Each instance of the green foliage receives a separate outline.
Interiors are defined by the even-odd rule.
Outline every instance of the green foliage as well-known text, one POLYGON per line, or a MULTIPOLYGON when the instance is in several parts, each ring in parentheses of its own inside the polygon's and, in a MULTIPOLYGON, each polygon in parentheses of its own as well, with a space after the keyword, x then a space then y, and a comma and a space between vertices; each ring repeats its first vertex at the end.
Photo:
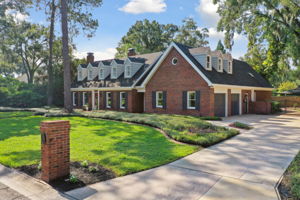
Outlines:
POLYGON ((202 120, 206 120, 217 121, 222 121, 222 118, 221 117, 213 116, 204 116, 202 117, 198 117, 202 120))
POLYGON ((252 127, 246 124, 239 122, 232 122, 234 123, 230 124, 230 126, 238 128, 243 129, 249 130, 253 128, 252 127))
POLYGON ((281 111, 281 106, 280 102, 276 101, 272 101, 271 103, 271 107, 272 113, 282 112, 281 111))
POLYGON ((222 40, 219 40, 217 46, 216 50, 220 50, 224 55, 226 52, 226 50, 222 42, 220 41, 222 40))
POLYGON ((42 163, 40 161, 37 168, 40 172, 42 169, 42 163))
POLYGON ((71 174, 68 180, 69 180, 70 183, 75 184, 79 182, 79 180, 76 176, 71 174))
POLYGON ((94 173, 100 170, 96 167, 90 166, 88 169, 90 173, 94 173))
POLYGON ((293 196, 293 199, 300 199, 300 152, 299 152, 288 168, 286 172, 288 180, 287 179, 287 183, 288 189, 290 189, 293 196))
POLYGON ((190 47, 197 47, 206 46, 208 43, 207 39, 209 35, 208 34, 208 29, 206 28, 199 29, 196 22, 191 18, 187 18, 183 20, 183 24, 179 29, 178 33, 176 34, 175 41, 182 44, 186 45, 190 47))
POLYGON ((83 160, 85 161, 81 162, 81 166, 85 168, 89 168, 88 167, 89 164, 87 160, 83 160))
POLYGON ((165 164, 197 151, 199 147, 177 144, 168 140, 163 134, 151 127, 97 119, 92 119, 80 117, 64 117, 48 118, 40 116, 30 116, 28 117, 23 117, 0 119, 0 163, 12 167, 19 167, 25 165, 38 164, 40 161, 40 132, 39 128, 41 121, 50 120, 69 120, 71 124, 70 144, 71 158, 71 162, 81 162, 86 160, 90 163, 95 163, 112 170, 115 174, 120 176, 144 170, 165 164))
POLYGON ((143 21, 138 21, 131 27, 127 33, 121 40, 118 45, 116 57, 121 58, 127 57, 127 53, 129 48, 134 48, 140 54, 156 52, 164 50, 166 45, 174 41, 181 43, 188 46, 193 47, 206 46, 208 43, 207 39, 208 37, 208 29, 204 28, 200 30, 199 29, 195 21, 191 18, 187 18, 183 20, 183 25, 179 27, 173 24, 160 24, 155 20, 151 22, 145 18, 143 21))
POLYGON ((17 107, 40 107, 44 105, 45 105, 46 99, 45 90, 45 86, 41 85, 36 85, 24 83, 17 80, 16 79, 7 77, 8 78, 2 77, 0 75, 0 106, 17 107))
POLYGON ((144 124, 158 128, 164 131, 170 137, 178 141, 193 144, 204 146, 209 146, 224 140, 238 134, 238 131, 212 125, 208 122, 202 120, 198 117, 188 116, 175 115, 159 114, 138 114, 121 112, 109 111, 105 111, 101 112, 82 112, 81 114, 88 117, 94 117, 99 118, 116 120, 144 124))
POLYGON ((290 90, 297 88, 297 84, 295 82, 287 81, 282 83, 281 83, 278 88, 278 90, 277 88, 278 92, 282 92, 290 90))

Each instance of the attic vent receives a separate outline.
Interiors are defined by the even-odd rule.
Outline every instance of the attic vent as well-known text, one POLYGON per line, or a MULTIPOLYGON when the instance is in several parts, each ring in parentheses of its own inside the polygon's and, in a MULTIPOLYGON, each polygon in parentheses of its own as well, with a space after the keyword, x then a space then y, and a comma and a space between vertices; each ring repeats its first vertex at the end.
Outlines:
POLYGON ((248 72, 249 75, 254 78, 254 75, 252 73, 248 72))

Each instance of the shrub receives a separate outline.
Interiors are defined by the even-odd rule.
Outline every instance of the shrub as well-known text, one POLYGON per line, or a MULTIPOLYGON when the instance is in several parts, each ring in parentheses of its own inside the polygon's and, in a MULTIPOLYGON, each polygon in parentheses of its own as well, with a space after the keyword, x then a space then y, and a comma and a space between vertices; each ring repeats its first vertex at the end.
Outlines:
POLYGON ((98 171, 99 169, 96 167, 91 166, 91 167, 88 168, 88 169, 90 173, 94 173, 98 171))
POLYGON ((276 101, 272 101, 271 103, 271 107, 272 113, 274 113, 281 112, 280 103, 281 102, 276 101))
POLYGON ((203 117, 199 117, 200 119, 205 120, 218 121, 222 121, 222 118, 221 117, 213 116, 205 116, 203 117))
POLYGON ((230 125, 230 126, 242 129, 250 130, 252 127, 246 124, 239 122, 235 122, 231 124, 230 125))
POLYGON ((292 177, 292 185, 291 190, 293 195, 298 199, 300 199, 300 173, 292 177))
POLYGON ((85 168, 87 168, 89 164, 87 160, 86 160, 82 162, 81 161, 81 166, 85 168))
POLYGON ((73 184, 75 184, 79 182, 79 180, 76 176, 71 174, 68 181, 73 184))

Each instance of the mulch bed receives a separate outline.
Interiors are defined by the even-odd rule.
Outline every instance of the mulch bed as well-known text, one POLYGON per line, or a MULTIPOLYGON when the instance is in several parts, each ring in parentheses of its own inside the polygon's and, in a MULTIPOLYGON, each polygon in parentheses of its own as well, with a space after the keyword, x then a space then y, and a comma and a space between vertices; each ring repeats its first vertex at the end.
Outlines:
MULTIPOLYGON (((101 166, 93 163, 89 163, 89 167, 93 167, 97 168, 98 170, 94 172, 90 172, 88 168, 88 167, 82 167, 80 163, 78 162, 71 162, 70 169, 70 173, 78 179, 79 180, 75 183, 71 183, 69 180, 69 176, 58 179, 49 183, 51 186, 60 191, 65 192, 91 184, 111 179, 116 177, 116 176, 112 171, 101 166)), ((29 166, 24 166, 16 168, 18 170, 38 179, 41 179, 41 172, 38 168, 38 165, 27 165, 29 166)))

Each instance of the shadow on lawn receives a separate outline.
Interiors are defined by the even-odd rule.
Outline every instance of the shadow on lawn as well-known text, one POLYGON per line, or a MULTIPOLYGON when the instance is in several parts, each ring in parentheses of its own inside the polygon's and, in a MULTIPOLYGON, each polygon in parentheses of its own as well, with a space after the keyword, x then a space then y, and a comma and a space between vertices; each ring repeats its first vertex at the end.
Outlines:
POLYGON ((41 156, 41 151, 39 150, 25 150, 21 151, 15 151, 8 153, 4 153, 0 155, 7 158, 1 163, 4 164, 4 165, 12 167, 19 167, 25 165, 35 164, 39 163, 41 156), (16 164, 17 162, 17 166, 16 164))

